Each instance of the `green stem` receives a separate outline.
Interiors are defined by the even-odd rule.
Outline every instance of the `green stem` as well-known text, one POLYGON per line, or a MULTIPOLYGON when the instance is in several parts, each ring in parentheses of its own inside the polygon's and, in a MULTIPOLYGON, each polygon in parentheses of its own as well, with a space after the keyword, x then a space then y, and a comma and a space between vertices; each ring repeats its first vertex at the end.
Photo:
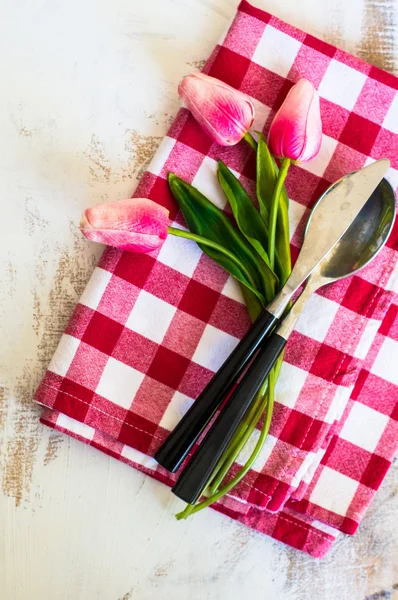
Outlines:
POLYGON ((252 135, 248 132, 247 131, 243 137, 243 138, 254 151, 257 151, 257 143, 252 135))
POLYGON ((276 226, 279 202, 280 197, 284 182, 287 175, 291 160, 285 157, 282 161, 271 202, 271 209, 269 218, 268 237, 268 255, 271 268, 274 269, 275 261, 275 244, 276 226))
POLYGON ((221 461, 218 469, 216 468, 212 475, 212 479, 207 491, 211 496, 216 493, 220 485, 251 435, 259 420, 263 411, 263 399, 268 383, 268 378, 267 378, 252 404, 248 412, 237 431, 221 461))
POLYGON ((178 520, 182 519, 203 509, 218 501, 221 497, 230 491, 247 473, 257 458, 262 449, 268 433, 272 416, 274 400, 274 395, 273 391, 275 383, 273 369, 269 376, 270 380, 269 393, 264 396, 263 405, 263 410, 266 409, 265 421, 257 443, 249 459, 244 466, 233 479, 232 479, 222 488, 215 494, 209 497, 205 500, 193 506, 193 509, 191 506, 175 516, 178 520))
POLYGON ((180 229, 169 226, 168 231, 169 234, 194 241, 198 244, 212 248, 225 255, 238 266, 242 273, 246 278, 253 292, 259 297, 260 301, 264 304, 264 299, 261 293, 256 291, 256 284, 252 279, 250 273, 246 269, 244 265, 237 257, 224 247, 211 240, 185 230, 180 229))

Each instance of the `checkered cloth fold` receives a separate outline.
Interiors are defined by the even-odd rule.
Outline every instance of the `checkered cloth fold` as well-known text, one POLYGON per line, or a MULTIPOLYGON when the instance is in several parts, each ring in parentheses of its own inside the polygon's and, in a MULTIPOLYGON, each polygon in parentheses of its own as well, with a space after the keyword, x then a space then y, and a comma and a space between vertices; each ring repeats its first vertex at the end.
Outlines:
MULTIPOLYGON (((312 297, 289 342, 278 385, 271 431, 263 451, 244 480, 214 507, 220 512, 316 557, 324 555, 340 531, 353 534, 391 463, 397 447, 398 353, 398 226, 378 258, 358 274, 327 287, 312 297)), ((145 256, 106 248, 80 300, 34 399, 45 407, 41 421, 75 437, 171 485, 176 478, 157 465, 152 456, 248 328, 250 322, 237 284, 191 242, 170 236, 161 249, 145 256)), ((398 79, 287 24, 243 1, 233 22, 203 70, 250 95, 257 112, 253 129, 267 131, 269 124, 292 84, 301 77, 309 78, 319 90, 324 133, 320 154, 308 164, 291 166, 288 179, 293 258, 297 257, 308 212, 322 192, 340 176, 387 155, 392 163, 387 177, 395 189, 398 183, 398 79)), ((135 196, 149 198, 167 207, 177 228, 185 225, 165 180, 170 170, 192 183, 220 207, 226 204, 216 180, 216 159, 222 158, 255 197, 255 154, 243 143, 227 149, 212 143, 183 107, 137 188, 135 196)), ((233 468, 237 472, 259 435, 257 430, 233 468)))

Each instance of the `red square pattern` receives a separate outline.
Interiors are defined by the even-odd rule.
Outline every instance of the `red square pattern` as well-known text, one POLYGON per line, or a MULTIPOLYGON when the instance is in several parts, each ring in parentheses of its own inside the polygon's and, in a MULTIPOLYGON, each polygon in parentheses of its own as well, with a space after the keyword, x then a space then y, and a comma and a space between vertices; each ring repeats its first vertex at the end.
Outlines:
POLYGON ((373 122, 366 118, 355 113, 351 113, 344 128, 340 137, 340 142, 366 155, 370 155, 375 141, 381 128, 379 124, 373 122))
POLYGON ((135 414, 139 415, 155 424, 159 424, 165 411, 171 400, 174 394, 174 390, 170 386, 163 383, 148 376, 143 379, 143 381, 134 397, 133 403, 131 408, 135 414), (148 409, 149 400, 150 398, 150 405, 148 409))
POLYGON ((250 63, 242 83, 241 91, 249 95, 269 107, 274 107, 278 97, 285 84, 285 80, 277 74, 254 63, 250 63))
POLYGON ((97 307, 97 311, 123 325, 127 320, 131 312, 138 297, 140 290, 137 286, 117 276, 113 276, 109 282, 103 295, 97 307))
POLYGON ((320 106, 322 121, 322 129, 324 134, 335 139, 339 139, 351 113, 346 109, 337 105, 327 99, 320 97, 320 106))
MULTIPOLYGON (((178 212, 178 205, 171 192, 167 179, 162 177, 156 177, 156 179, 150 190, 150 191, 146 197, 163 206, 169 211, 170 215, 170 219, 173 220, 178 212)), ((172 161, 175 156, 170 160, 170 167, 165 174, 166 178, 170 170, 171 172, 176 164, 172 161)), ((180 148, 184 148, 185 146, 181 144, 180 148)))
POLYGON ((350 280, 350 284, 342 300, 342 305, 351 310, 361 315, 371 318, 373 315, 377 307, 377 298, 382 290, 379 287, 364 280, 360 276, 354 275, 350 280))
POLYGON ((312 451, 317 440, 324 425, 323 421, 318 420, 292 409, 289 417, 283 429, 280 434, 279 438, 284 441, 296 447, 305 452, 306 451, 312 451))
POLYGON ((53 406, 54 409, 79 421, 84 422, 94 393, 93 391, 70 380, 64 378, 59 390, 56 400, 53 406))
MULTIPOLYGON (((312 49, 317 51, 317 53, 321 53, 330 58, 333 58, 336 52, 336 47, 313 36, 309 34, 307 34, 304 39, 303 44, 308 47, 312 49)), ((311 57, 314 62, 315 60, 314 53, 311 53, 311 57)), ((316 60, 320 60, 317 54, 316 56, 316 60)))
POLYGON ((382 482, 391 464, 388 460, 375 454, 373 454, 370 459, 367 466, 362 475, 361 480, 362 484, 375 490, 377 490, 382 482))
POLYGON ((74 311, 72 316, 65 330, 65 334, 67 334, 81 340, 94 314, 94 310, 86 306, 81 304, 77 304, 74 311))
POLYGON ((177 306, 181 300, 190 282, 190 278, 176 270, 160 262, 155 263, 142 289, 170 304, 177 306))
POLYGON ((134 254, 127 252, 123 252, 114 270, 114 274, 123 279, 133 284, 138 288, 142 288, 146 281, 155 263, 155 258, 148 254, 134 254))
POLYGON ((110 356, 123 330, 123 325, 97 312, 95 312, 83 336, 82 341, 91 346, 110 356))
POLYGON ((180 383, 186 371, 190 361, 181 355, 160 345, 149 368, 147 374, 154 379, 163 383, 173 389, 178 389, 180 383))
POLYGON ((78 347, 66 375, 67 378, 90 389, 95 389, 98 384, 109 357, 108 355, 100 351, 94 347, 83 342, 81 342, 78 347), (90 368, 86 368, 89 363, 90 368))
MULTIPOLYGON (((200 151, 197 150, 177 141, 170 153, 161 171, 161 178, 164 178, 165 184, 167 178, 170 173, 175 173, 184 180, 191 184, 204 159, 204 154, 200 151)), ((152 188, 151 195, 151 199, 157 201, 155 195, 156 192, 152 188)), ((206 133, 201 132, 201 136, 205 142, 206 133)), ((168 195, 172 197, 171 191, 168 188, 168 195)), ((168 209, 169 200, 168 198, 166 206, 168 209)), ((166 195, 165 191, 162 193, 166 195)), ((173 204, 175 201, 173 197, 173 204)))
POLYGON ((153 437, 157 430, 157 426, 147 419, 130 411, 129 411, 126 416, 125 420, 121 427, 120 432, 117 439, 124 444, 131 446, 143 453, 147 453, 153 440, 153 437))
POLYGON ((194 362, 190 362, 179 385, 179 391, 187 396, 195 400, 213 376, 215 374, 208 369, 194 362))
POLYGON ((392 303, 387 311, 385 316, 379 329, 379 333, 385 336, 387 336, 397 341, 398 341, 398 305, 392 303))
POLYGON ((162 342, 163 346, 189 359, 192 357, 200 340, 206 325, 203 321, 182 311, 177 311, 174 316, 170 325, 162 342))
POLYGON ((158 349, 158 344, 143 336, 127 328, 124 328, 119 339, 117 344, 112 353, 113 357, 123 363, 143 373, 147 373, 153 359, 158 349))
POLYGON ((223 42, 223 47, 226 47, 244 57, 251 58, 265 29, 265 23, 244 13, 242 13, 239 20, 235 21, 231 26, 223 42))
POLYGON ((207 255, 203 253, 201 256, 193 274, 192 279, 201 284, 208 287, 217 292, 221 292, 223 289, 229 277, 228 273, 207 255))
POLYGON ((207 154, 212 144, 211 140, 203 131, 203 130, 199 124, 194 118, 190 112, 178 136, 178 141, 205 155, 207 154))
POLYGON ((334 153, 330 162, 324 173, 324 177, 332 183, 342 177, 346 174, 359 169, 365 166, 367 156, 361 152, 357 151, 351 147, 341 143, 338 143, 334 153))
POLYGON ((395 96, 396 91, 388 86, 371 78, 367 78, 352 112, 378 124, 383 123, 385 117, 395 96))
POLYGON ((391 165, 394 169, 398 170, 398 155, 391 150, 397 145, 397 135, 389 130, 381 128, 372 148, 371 155, 373 159, 379 159, 384 157, 388 157, 390 159, 391 165))
POLYGON ((385 71, 375 66, 371 65, 369 72, 369 77, 374 79, 395 90, 398 90, 398 78, 392 74, 385 71))
POLYGON ((217 54, 213 62, 208 74, 223 81, 233 87, 239 89, 244 78, 251 63, 249 59, 225 47, 219 47, 217 54))
POLYGON ((213 311, 216 305, 220 295, 219 293, 194 280, 191 280, 188 285, 180 302, 178 308, 191 315, 206 322, 208 322, 213 311))
MULTIPOLYGON (((310 44, 306 42, 307 38, 311 38, 313 36, 307 36, 297 55, 288 75, 289 80, 296 81, 301 78, 307 78, 317 89, 322 79, 330 62, 330 57, 322 52, 318 52, 314 53, 313 49, 310 44)), ((334 53, 335 48, 331 47, 334 53)), ((327 43, 325 46, 329 46, 327 43)))
POLYGON ((323 343, 311 367, 310 372, 317 376, 340 385, 343 384, 348 385, 354 378, 354 370, 355 360, 349 355, 323 343))
POLYGON ((246 306, 228 297, 221 295, 218 299, 217 303, 209 319, 209 324, 235 337, 240 338, 247 332, 251 324, 251 323, 246 306))

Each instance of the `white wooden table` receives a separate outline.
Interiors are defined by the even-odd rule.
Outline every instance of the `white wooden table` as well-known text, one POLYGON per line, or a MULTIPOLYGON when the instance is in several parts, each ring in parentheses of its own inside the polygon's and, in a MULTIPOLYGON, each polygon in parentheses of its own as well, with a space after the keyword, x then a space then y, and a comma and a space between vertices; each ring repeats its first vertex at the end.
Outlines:
MULTIPOLYGON (((84 208, 102 200, 128 197, 178 108, 176 86, 182 75, 201 66, 234 13, 238 0, 20 0, 16 2, 0 0, 0 206, 0 336, 0 600, 87 600, 222 599, 237 600, 242 598, 342 600, 398 598, 398 472, 393 467, 355 537, 342 539, 321 563, 208 510, 185 522, 174 521, 176 504, 167 488, 93 449, 39 425, 39 410, 30 400, 101 250, 79 235, 76 225, 84 208)), ((257 0, 257 4, 298 26, 390 70, 397 71, 398 2, 390 0, 257 0)))

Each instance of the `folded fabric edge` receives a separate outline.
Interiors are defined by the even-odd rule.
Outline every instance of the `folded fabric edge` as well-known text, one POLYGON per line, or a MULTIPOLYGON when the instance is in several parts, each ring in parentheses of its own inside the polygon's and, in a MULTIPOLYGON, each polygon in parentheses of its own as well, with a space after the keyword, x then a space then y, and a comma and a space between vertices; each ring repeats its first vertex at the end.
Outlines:
MULTIPOLYGON (((303 552, 315 558, 323 558, 331 547, 336 538, 338 532, 327 526, 314 520, 309 519, 302 515, 294 515, 292 510, 273 514, 265 512, 252 507, 247 514, 242 514, 217 502, 212 508, 249 527, 274 539, 303 552)), ((157 463, 150 457, 129 447, 128 448, 104 435, 94 429, 75 420, 50 409, 44 408, 40 419, 41 423, 49 427, 60 431, 99 450, 141 471, 166 485, 171 486, 173 482, 169 473, 157 467, 157 463), (58 418, 62 419, 61 424, 58 418)))

